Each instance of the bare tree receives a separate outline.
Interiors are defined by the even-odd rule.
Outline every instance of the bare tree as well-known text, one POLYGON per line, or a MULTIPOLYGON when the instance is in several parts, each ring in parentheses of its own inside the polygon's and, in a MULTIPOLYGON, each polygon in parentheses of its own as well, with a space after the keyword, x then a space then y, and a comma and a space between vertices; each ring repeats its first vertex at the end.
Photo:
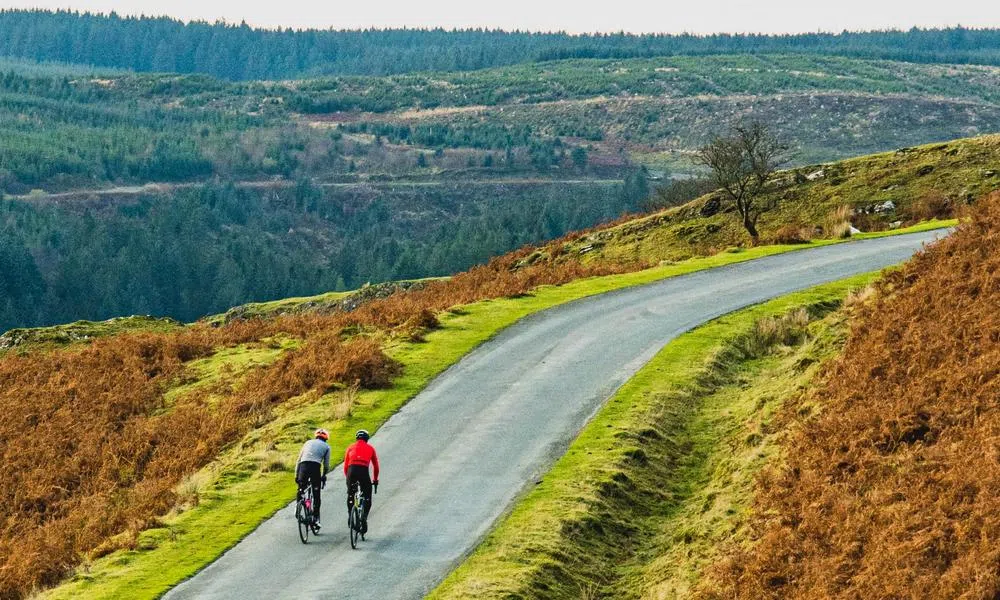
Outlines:
POLYGON ((788 146, 781 142, 768 126, 758 121, 734 124, 727 135, 716 137, 696 153, 696 161, 710 168, 715 184, 726 192, 736 206, 744 227, 755 241, 760 237, 756 225, 764 207, 759 198, 769 179, 787 160, 788 146))

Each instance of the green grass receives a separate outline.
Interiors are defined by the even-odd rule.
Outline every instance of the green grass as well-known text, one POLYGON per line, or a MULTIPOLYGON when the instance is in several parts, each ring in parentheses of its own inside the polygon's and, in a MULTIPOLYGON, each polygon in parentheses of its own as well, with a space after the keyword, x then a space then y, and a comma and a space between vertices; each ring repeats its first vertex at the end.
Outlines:
MULTIPOLYGON (((576 299, 706 269, 805 248, 838 243, 830 240, 803 245, 765 246, 662 265, 639 272, 579 280, 560 286, 543 286, 526 297, 479 302, 440 316, 441 328, 428 334, 424 343, 395 342, 387 352, 406 366, 390 390, 356 392, 342 391, 315 398, 294 399, 281 408, 276 419, 237 442, 210 465, 179 486, 178 492, 184 503, 177 511, 161 519, 161 526, 143 532, 135 549, 120 551, 85 563, 68 582, 41 595, 45 598, 154 598, 213 561, 294 497, 291 469, 300 445, 320 424, 330 430, 334 448, 346 447, 357 428, 375 429, 440 373, 484 341, 526 315, 576 299)), ((205 372, 207 376, 228 362, 246 360, 228 353, 205 372)))
POLYGON ((179 382, 164 393, 165 406, 170 407, 180 397, 198 389, 231 381, 255 367, 271 364, 285 351, 300 346, 300 340, 282 337, 257 344, 244 344, 219 350, 210 356, 186 363, 185 379, 179 382))
POLYGON ((772 354, 777 344, 755 345, 755 326, 763 319, 784 315, 799 307, 812 307, 816 315, 831 310, 850 289, 866 284, 875 274, 867 274, 800 292, 717 319, 675 339, 611 398, 544 478, 491 533, 470 558, 433 591, 429 598, 560 598, 637 596, 643 588, 688 588, 719 542, 737 528, 753 475, 769 452, 763 433, 774 409, 815 371, 816 356, 827 352, 818 341, 792 357, 772 354))
POLYGON ((766 353, 760 358, 749 358, 728 368, 717 388, 700 399, 685 429, 685 435, 690 444, 677 462, 672 478, 672 496, 662 513, 654 514, 636 523, 648 536, 642 548, 638 550, 612 574, 614 583, 633 597, 676 598, 688 597, 703 579, 705 568, 718 558, 725 546, 744 540, 757 472, 777 455, 777 440, 785 431, 775 418, 786 399, 794 397, 806 389, 822 363, 840 350, 846 333, 844 313, 836 312, 807 326, 808 335, 793 347, 781 346, 766 353))
POLYGON ((883 238, 904 233, 914 233, 930 231, 945 228, 955 227, 959 224, 959 219, 931 219, 899 230, 891 230, 868 232, 863 232, 852 236, 852 239, 858 240, 883 238))

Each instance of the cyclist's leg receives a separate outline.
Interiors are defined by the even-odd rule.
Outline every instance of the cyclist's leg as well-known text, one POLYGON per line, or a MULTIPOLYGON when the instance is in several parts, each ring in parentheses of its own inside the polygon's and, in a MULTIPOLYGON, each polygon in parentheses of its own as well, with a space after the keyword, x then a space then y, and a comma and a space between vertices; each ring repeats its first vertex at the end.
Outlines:
POLYGON ((358 486, 363 480, 362 473, 367 471, 364 468, 356 465, 353 465, 348 468, 346 478, 348 490, 348 508, 353 507, 353 496, 358 486))
POLYGON ((352 521, 352 516, 354 508, 354 496, 357 484, 354 475, 354 468, 349 468, 345 481, 346 481, 347 495, 348 524, 351 525, 352 521))
POLYGON ((297 464, 295 478, 298 489, 297 494, 297 500, 301 500, 303 492, 308 480, 305 467, 305 463, 301 462, 297 464))
POLYGON ((366 468, 363 473, 358 478, 365 501, 364 509, 362 517, 363 523, 366 523, 368 515, 371 509, 373 494, 373 488, 369 473, 366 468))
POLYGON ((312 480, 313 496, 314 500, 313 504, 314 508, 313 511, 315 522, 320 522, 321 496, 321 491, 322 487, 320 478, 317 477, 312 480))
POLYGON ((308 466, 308 477, 309 483, 312 489, 313 501, 312 513, 314 521, 317 522, 320 520, 321 496, 321 464, 309 461, 308 466))
POLYGON ((349 467, 346 478, 347 494, 347 509, 349 514, 348 519, 349 525, 351 522, 351 515, 354 509, 354 496, 358 483, 357 483, 355 470, 353 467, 349 467))

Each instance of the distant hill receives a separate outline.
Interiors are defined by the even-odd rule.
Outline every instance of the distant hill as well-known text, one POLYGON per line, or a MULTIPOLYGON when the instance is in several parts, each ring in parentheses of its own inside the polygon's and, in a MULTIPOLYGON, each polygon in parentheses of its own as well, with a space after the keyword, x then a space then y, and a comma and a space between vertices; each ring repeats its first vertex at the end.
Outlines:
POLYGON ((127 17, 62 11, 6 10, 0 13, 0 56, 128 69, 143 72, 204 73, 231 80, 282 79, 325 74, 364 74, 375 75, 429 71, 470 70, 544 60, 572 58, 614 58, 745 53, 802 53, 929 62, 1000 64, 1000 30, 961 28, 899 31, 824 33, 792 35, 661 35, 533 33, 492 30, 371 30, 359 31, 254 29, 246 25, 186 23, 166 17, 127 17))
POLYGON ((381 77, 342 76, 291 82, 230 83, 200 75, 83 74, 77 71, 16 63, 0 67, 0 190, 21 196, 36 188, 50 192, 163 182, 314 180, 325 182, 391 181, 404 177, 442 176, 451 180, 487 177, 622 178, 637 161, 657 171, 691 172, 690 153, 733 118, 748 116, 764 120, 796 148, 794 163, 803 164, 1000 131, 1000 68, 977 66, 935 65, 793 55, 723 56, 614 60, 576 60, 505 67, 481 71, 381 77))

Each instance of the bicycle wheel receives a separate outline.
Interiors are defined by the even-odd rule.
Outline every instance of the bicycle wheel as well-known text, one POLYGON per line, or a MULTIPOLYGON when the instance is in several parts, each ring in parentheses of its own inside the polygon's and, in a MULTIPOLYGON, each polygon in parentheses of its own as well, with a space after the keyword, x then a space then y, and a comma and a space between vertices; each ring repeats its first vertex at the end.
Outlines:
POLYGON ((307 491, 304 496, 297 501, 296 506, 296 518, 298 525, 300 539, 303 544, 307 544, 310 531, 312 527, 312 515, 306 504, 307 497, 311 504, 311 494, 307 491))
POLYGON ((359 514, 356 507, 354 507, 349 512, 349 526, 350 542, 352 549, 356 549, 360 528, 359 514))
POLYGON ((299 501, 297 504, 296 515, 300 539, 303 544, 307 544, 311 525, 311 514, 305 507, 303 502, 299 501))
POLYGON ((310 518, 301 501, 297 502, 296 514, 296 518, 298 525, 299 535, 302 543, 305 544, 308 542, 309 532, 311 526, 309 522, 310 518))

